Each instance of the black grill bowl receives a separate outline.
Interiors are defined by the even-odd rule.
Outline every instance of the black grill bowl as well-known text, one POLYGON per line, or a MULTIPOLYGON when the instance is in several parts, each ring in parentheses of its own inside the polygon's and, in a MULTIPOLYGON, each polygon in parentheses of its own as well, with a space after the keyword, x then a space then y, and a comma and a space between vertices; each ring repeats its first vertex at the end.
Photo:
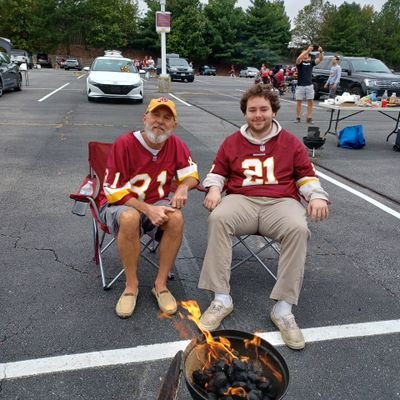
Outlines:
POLYGON ((315 138, 315 137, 304 136, 303 138, 303 142, 307 148, 312 149, 317 149, 321 147, 325 142, 326 139, 324 138, 319 137, 315 138))
MULTIPOLYGON (((183 360, 183 372, 188 389, 191 395, 194 400, 207 400, 208 398, 206 393, 195 385, 192 378, 194 371, 203 367, 206 360, 206 356, 207 352, 205 344, 205 340, 200 338, 196 341, 192 341, 185 350, 183 360)), ((285 396, 289 383, 289 371, 286 362, 283 357, 270 343, 262 339, 257 350, 258 354, 266 357, 275 370, 279 372, 282 376, 282 380, 278 381, 272 374, 271 369, 263 364, 264 374, 273 382, 277 393, 276 399, 279 400, 285 396)), ((255 360, 255 351, 253 347, 246 349, 244 343, 244 339, 252 340, 255 335, 246 332, 231 330, 218 330, 211 333, 213 338, 224 337, 228 339, 231 343, 232 348, 238 351, 242 355, 246 355, 255 360)))

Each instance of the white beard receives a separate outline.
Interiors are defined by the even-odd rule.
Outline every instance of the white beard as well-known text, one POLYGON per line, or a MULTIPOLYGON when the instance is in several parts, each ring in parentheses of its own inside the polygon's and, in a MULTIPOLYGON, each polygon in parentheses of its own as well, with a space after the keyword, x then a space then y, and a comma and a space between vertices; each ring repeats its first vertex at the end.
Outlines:
POLYGON ((144 128, 144 132, 147 137, 149 141, 155 144, 161 144, 165 142, 169 137, 171 135, 171 131, 166 131, 165 133, 158 135, 153 133, 150 127, 149 126, 145 126, 144 128))

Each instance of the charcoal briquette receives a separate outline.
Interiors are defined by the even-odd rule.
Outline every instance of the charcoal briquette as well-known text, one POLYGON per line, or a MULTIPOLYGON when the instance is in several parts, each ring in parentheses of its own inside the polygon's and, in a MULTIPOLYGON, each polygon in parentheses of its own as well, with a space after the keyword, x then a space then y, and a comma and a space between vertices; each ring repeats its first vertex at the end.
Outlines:
POLYGON ((247 364, 240 360, 235 360, 233 361, 233 365, 235 369, 235 370, 244 371, 248 370, 247 369, 247 364))
POLYGON ((248 400, 263 400, 263 395, 262 391, 258 390, 251 390, 248 394, 248 400))
POLYGON ((220 371, 221 372, 217 372, 214 377, 214 385, 218 388, 225 386, 228 380, 224 372, 220 371))

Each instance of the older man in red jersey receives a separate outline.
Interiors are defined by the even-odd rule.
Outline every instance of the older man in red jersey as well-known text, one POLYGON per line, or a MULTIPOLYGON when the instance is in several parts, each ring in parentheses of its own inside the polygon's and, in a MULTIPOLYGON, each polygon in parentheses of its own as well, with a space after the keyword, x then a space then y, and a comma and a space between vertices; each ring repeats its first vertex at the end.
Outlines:
POLYGON ((173 134, 177 124, 176 120, 177 114, 174 102, 166 98, 151 99, 143 118, 144 126, 142 130, 133 131, 120 136, 114 143, 107 162, 101 215, 112 233, 116 236, 116 242, 125 273, 126 281, 125 289, 116 306, 116 314, 122 318, 130 317, 134 311, 139 290, 139 283, 137 268, 140 251, 140 234, 158 229, 156 237, 161 238, 159 250, 159 268, 152 291, 162 312, 173 315, 177 310, 176 300, 167 287, 167 280, 180 247, 183 234, 183 216, 180 210, 186 203, 189 190, 197 186, 198 182, 197 165, 193 162, 189 149, 183 141, 173 134), (178 184, 170 200, 169 196, 173 180, 178 184))
POLYGON ((328 217, 328 195, 322 188, 303 144, 296 136, 282 128, 275 118, 280 106, 278 96, 271 85, 257 84, 243 94, 240 106, 247 123, 236 132, 225 139, 218 151, 210 171, 203 183, 208 190, 203 205, 211 211, 208 222, 208 243, 198 287, 214 292, 214 299, 209 307, 200 318, 201 328, 214 331, 233 310, 233 303, 230 293, 230 272, 232 256, 231 236, 257 233, 273 238, 281 243, 281 253, 278 265, 278 278, 270 297, 276 301, 270 316, 273 322, 277 326, 286 345, 293 349, 302 349, 305 345, 304 338, 292 314, 292 306, 297 305, 302 284, 309 232, 306 218, 307 214, 316 222, 328 217), (309 203, 306 210, 300 202, 301 196, 309 203), (221 196, 222 191, 226 191, 226 196, 221 196))

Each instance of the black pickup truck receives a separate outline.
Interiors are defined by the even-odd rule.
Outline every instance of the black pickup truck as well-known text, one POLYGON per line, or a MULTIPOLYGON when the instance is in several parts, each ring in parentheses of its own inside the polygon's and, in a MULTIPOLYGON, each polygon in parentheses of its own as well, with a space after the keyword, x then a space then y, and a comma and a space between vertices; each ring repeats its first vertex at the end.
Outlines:
MULTIPOLYGON (((340 83, 337 89, 338 96, 344 92, 348 92, 362 97, 374 92, 380 98, 386 89, 390 96, 394 91, 399 98, 400 94, 400 75, 393 74, 389 68, 379 59, 363 57, 340 57, 339 64, 342 68, 340 83)), ((329 76, 332 57, 327 55, 322 62, 313 68, 312 78, 315 92, 315 100, 319 99, 321 95, 328 95, 329 91, 328 88, 323 88, 329 76)))

